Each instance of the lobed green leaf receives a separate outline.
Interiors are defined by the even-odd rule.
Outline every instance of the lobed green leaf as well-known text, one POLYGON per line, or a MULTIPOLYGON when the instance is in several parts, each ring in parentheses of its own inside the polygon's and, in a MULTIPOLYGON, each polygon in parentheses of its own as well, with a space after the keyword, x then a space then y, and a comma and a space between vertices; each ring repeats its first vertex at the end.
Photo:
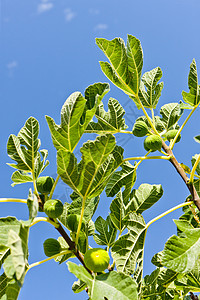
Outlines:
POLYGON ((162 260, 162 264, 166 267, 176 272, 184 273, 192 271, 195 265, 200 254, 200 228, 194 228, 189 222, 181 220, 174 220, 175 224, 176 224, 178 229, 183 233, 181 236, 173 236, 169 238, 165 245, 163 252, 162 260))
MULTIPOLYGON (((96 42, 99 47, 109 59, 110 63, 106 62, 100 62, 101 69, 108 78, 118 87, 124 91, 124 92, 133 97, 137 95, 139 90, 141 74, 143 63, 143 54, 141 46, 140 41, 133 36, 128 35, 127 44, 126 48, 124 41, 120 38, 116 38, 110 41, 102 38, 97 38, 96 42)), ((138 101, 135 99, 136 103, 138 101)))
POLYGON ((105 111, 103 103, 100 103, 95 113, 95 117, 97 118, 98 122, 96 123, 92 121, 89 123, 85 131, 87 133, 91 132, 94 133, 104 133, 109 132, 114 133, 118 132, 127 128, 127 126, 123 117, 125 113, 125 111, 117 100, 113 98, 110 98, 108 102, 108 112, 105 111))
POLYGON ((200 100, 200 85, 198 85, 198 81, 197 70, 195 59, 194 58, 190 66, 190 70, 188 78, 188 86, 190 91, 188 93, 184 91, 182 93, 183 98, 185 102, 192 106, 196 106, 199 104, 200 100))
POLYGON ((100 215, 96 220, 95 223, 95 227, 99 234, 95 234, 94 237, 95 242, 99 245, 106 245, 110 247, 114 242, 116 237, 117 231, 117 230, 113 224, 111 219, 109 215, 106 219, 105 221, 100 215))
POLYGON ((88 87, 85 92, 85 97, 79 92, 72 93, 65 102, 61 110, 61 124, 57 125, 54 120, 50 117, 46 115, 46 118, 51 134, 54 146, 58 150, 67 150, 72 153, 77 144, 95 113, 97 108, 105 94, 109 91, 109 85, 101 83, 96 83, 88 87))
POLYGON ((129 276, 122 273, 113 271, 109 273, 95 276, 95 277, 88 273, 84 267, 79 265, 79 266, 71 262, 67 263, 69 271, 74 274, 77 278, 83 282, 85 282, 88 288, 88 293, 91 300, 105 300, 105 298, 112 300, 120 299, 121 300, 138 300, 137 290, 137 286, 134 280, 129 276))
POLYGON ((158 67, 146 73, 142 76, 141 85, 140 83, 139 97, 144 107, 150 108, 154 108, 155 109, 159 99, 161 95, 161 92, 163 88, 163 82, 162 82, 158 84, 158 83, 162 76, 162 72, 160 68, 158 67), (146 86, 146 90, 145 88, 146 86))

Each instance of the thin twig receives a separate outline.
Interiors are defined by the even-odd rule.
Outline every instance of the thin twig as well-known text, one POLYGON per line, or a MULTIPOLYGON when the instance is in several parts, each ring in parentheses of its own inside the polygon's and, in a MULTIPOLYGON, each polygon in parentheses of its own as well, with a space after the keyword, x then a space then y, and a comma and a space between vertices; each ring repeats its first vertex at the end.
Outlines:
POLYGON ((171 149, 166 145, 164 141, 162 141, 162 147, 167 154, 171 157, 169 161, 170 161, 177 171, 185 183, 191 194, 192 198, 192 199, 199 210, 200 212, 200 199, 196 190, 194 186, 194 184, 189 182, 189 179, 186 174, 184 170, 180 165, 176 159, 171 149))

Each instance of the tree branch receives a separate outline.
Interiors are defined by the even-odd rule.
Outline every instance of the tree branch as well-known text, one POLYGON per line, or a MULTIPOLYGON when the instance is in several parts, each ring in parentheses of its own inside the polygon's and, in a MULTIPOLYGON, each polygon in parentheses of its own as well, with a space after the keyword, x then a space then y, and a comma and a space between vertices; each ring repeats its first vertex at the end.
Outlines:
POLYGON ((199 210, 200 212, 200 199, 196 190, 194 186, 194 184, 189 182, 189 178, 187 176, 185 172, 176 159, 171 149, 166 145, 164 141, 162 143, 162 147, 166 153, 170 156, 171 156, 170 160, 169 160, 175 168, 176 170, 179 174, 185 183, 191 194, 192 198, 192 199, 199 210))
POLYGON ((57 228, 55 228, 61 235, 67 243, 69 246, 69 250, 73 251, 73 252, 78 259, 87 271, 91 274, 93 273, 86 267, 84 262, 84 258, 82 254, 77 248, 75 242, 73 242, 65 231, 61 224, 59 222, 59 227, 57 228))
POLYGON ((194 295, 193 292, 190 292, 190 296, 192 300, 198 300, 198 296, 194 295))

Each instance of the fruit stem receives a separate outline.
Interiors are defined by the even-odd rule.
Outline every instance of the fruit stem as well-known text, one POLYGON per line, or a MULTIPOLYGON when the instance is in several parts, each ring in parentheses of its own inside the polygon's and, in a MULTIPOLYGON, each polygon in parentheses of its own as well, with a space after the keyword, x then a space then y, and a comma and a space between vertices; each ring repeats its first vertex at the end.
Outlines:
POLYGON ((146 157, 148 156, 144 156, 142 157, 132 157, 124 159, 124 161, 135 160, 141 160, 141 161, 149 159, 162 159, 167 160, 171 159, 171 156, 152 156, 146 157))
POLYGON ((174 139, 173 140, 171 146, 170 144, 170 149, 172 150, 174 146, 179 135, 188 121, 192 115, 194 111, 195 111, 198 106, 197 104, 191 111, 190 113, 185 120, 182 125, 179 129, 174 139))
POLYGON ((155 128, 155 120, 154 113, 154 109, 151 107, 152 121, 155 128))
POLYGON ((60 177, 58 174, 57 177, 54 183, 50 192, 49 199, 52 199, 53 194, 56 186, 60 177))
POLYGON ((194 177, 196 169, 197 168, 200 161, 200 153, 193 167, 190 175, 189 184, 192 184, 194 180, 194 177))
POLYGON ((146 228, 147 229, 151 224, 165 216, 174 211, 180 208, 188 205, 192 205, 193 203, 193 201, 188 201, 190 202, 185 202, 178 205, 168 210, 154 218, 147 223, 146 228))
POLYGON ((86 199, 86 197, 84 197, 82 203, 81 213, 79 222, 77 230, 75 243, 77 246, 78 242, 78 239, 81 228, 83 218, 85 205, 86 199))
POLYGON ((69 250, 64 250, 66 251, 63 251, 59 253, 45 259, 34 263, 30 265, 29 266, 27 270, 26 271, 25 276, 29 270, 34 267, 42 264, 43 263, 44 263, 52 259, 56 258, 65 254, 69 253, 69 250))
POLYGON ((53 221, 46 217, 38 217, 34 219, 34 220, 29 227, 31 227, 36 224, 42 221, 47 222, 51 224, 56 228, 59 227, 59 223, 53 221))
POLYGON ((23 199, 8 198, 0 198, 0 203, 3 202, 17 202, 27 204, 27 200, 23 199))
POLYGON ((153 130, 155 134, 159 135, 155 127, 146 111, 138 95, 135 95, 136 98, 139 103, 140 106, 150 125, 153 130))

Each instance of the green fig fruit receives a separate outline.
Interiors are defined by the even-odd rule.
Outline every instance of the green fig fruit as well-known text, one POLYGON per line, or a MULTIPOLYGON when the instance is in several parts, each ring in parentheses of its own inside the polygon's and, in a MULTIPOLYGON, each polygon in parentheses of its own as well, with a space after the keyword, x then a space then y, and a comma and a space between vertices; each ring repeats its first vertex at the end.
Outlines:
MULTIPOLYGON (((80 219, 80 215, 73 214, 69 214, 71 215, 68 215, 66 220, 67 224, 67 227, 73 232, 77 232, 78 226, 80 219)), ((84 218, 82 219, 81 230, 84 231, 85 229, 85 222, 84 218)))
POLYGON ((162 146, 162 138, 160 136, 156 135, 151 135, 147 137, 144 142, 144 147, 146 151, 152 150, 153 151, 160 150, 162 146))
POLYGON ((43 244, 44 252, 46 256, 50 257, 56 254, 60 253, 61 249, 61 245, 60 244, 56 239, 50 238, 48 240, 47 238, 43 244))
MULTIPOLYGON (((175 137, 178 132, 178 130, 176 129, 171 129, 173 130, 169 130, 166 134, 166 137, 168 141, 169 141, 175 138, 175 137)), ((179 134, 178 139, 177 137, 176 143, 180 141, 181 137, 181 134, 179 134)))
POLYGON ((50 192, 53 186, 54 182, 55 182, 53 178, 49 176, 40 176, 42 177, 38 177, 36 181, 36 184, 38 192, 42 194, 47 194, 47 196, 50 192))
POLYGON ((63 210, 63 205, 61 201, 56 199, 57 200, 49 200, 45 202, 44 207, 44 211, 50 219, 51 218, 57 218, 62 214, 63 210))
POLYGON ((145 136, 148 132, 148 128, 147 124, 143 121, 136 121, 133 127, 132 132, 135 136, 140 137, 141 137, 145 136))
POLYGON ((105 270, 108 267, 110 259, 108 252, 101 248, 95 248, 88 250, 85 254, 84 258, 84 262, 86 267, 94 272, 101 272, 105 270))

